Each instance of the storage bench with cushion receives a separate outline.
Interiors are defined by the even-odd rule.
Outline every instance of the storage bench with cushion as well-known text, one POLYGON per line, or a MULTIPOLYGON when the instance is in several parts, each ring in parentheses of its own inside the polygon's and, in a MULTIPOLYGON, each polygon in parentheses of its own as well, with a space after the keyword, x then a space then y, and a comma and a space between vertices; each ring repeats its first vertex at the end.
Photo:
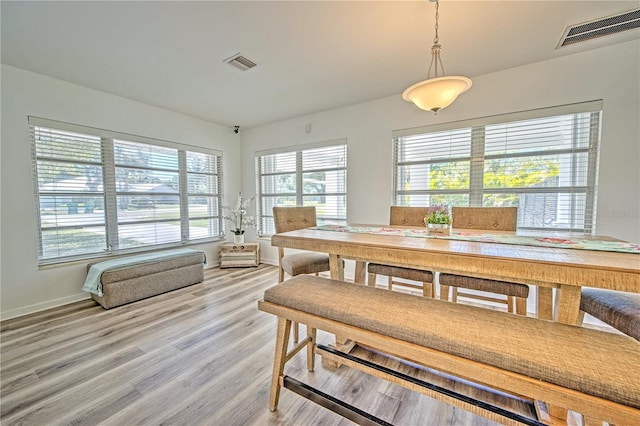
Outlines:
POLYGON ((124 257, 87 265, 88 275, 82 290, 91 292, 92 298, 106 309, 118 306, 146 298, 203 281, 204 277, 203 267, 205 260, 204 252, 188 249, 176 249, 167 251, 124 257))

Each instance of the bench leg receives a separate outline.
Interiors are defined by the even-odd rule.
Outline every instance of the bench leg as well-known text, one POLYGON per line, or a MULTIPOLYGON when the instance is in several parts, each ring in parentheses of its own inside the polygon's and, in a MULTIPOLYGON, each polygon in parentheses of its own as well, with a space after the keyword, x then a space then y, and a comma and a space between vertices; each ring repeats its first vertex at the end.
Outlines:
POLYGON ((316 343, 316 329, 311 327, 307 326, 307 337, 309 341, 307 344, 307 367, 309 372, 313 372, 315 367, 315 353, 314 351, 316 343))
POLYGON ((287 349, 290 335, 291 321, 284 318, 278 317, 276 341, 274 359, 272 378, 270 392, 270 398, 269 407, 270 411, 275 411, 278 404, 280 392, 282 385, 282 380, 284 368, 287 358, 287 349))

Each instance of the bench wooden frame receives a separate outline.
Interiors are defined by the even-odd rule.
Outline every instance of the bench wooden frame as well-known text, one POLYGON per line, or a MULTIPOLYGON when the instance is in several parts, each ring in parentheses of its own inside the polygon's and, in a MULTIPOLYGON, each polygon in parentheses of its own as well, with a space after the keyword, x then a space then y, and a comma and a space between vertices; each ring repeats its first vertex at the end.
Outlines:
MULTIPOLYGON (((302 349, 307 348, 307 364, 309 372, 314 370, 314 351, 319 352, 331 359, 331 354, 316 348, 316 330, 318 329, 347 338, 393 356, 467 380, 515 395, 522 396, 536 402, 541 423, 553 423, 551 419, 544 413, 545 404, 554 407, 579 413, 589 420, 595 419, 613 424, 640 424, 640 410, 635 408, 512 372, 370 331, 277 304, 262 300, 258 302, 259 310, 276 315, 278 319, 276 342, 269 408, 273 412, 277 408, 280 392, 285 380, 284 369, 286 362, 302 349), (289 352, 287 352, 292 321, 307 324, 307 337, 289 352)), ((522 424, 517 421, 483 408, 413 384, 366 368, 361 368, 355 363, 334 359, 342 364, 362 370, 373 375, 390 381, 449 404, 504 424, 522 424)))

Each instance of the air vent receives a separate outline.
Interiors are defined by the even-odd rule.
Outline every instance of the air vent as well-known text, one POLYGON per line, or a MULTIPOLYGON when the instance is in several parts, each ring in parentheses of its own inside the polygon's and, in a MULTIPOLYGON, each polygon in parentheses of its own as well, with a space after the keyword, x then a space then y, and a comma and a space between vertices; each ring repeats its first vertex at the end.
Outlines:
POLYGON ((246 71, 255 67, 258 65, 256 62, 244 56, 240 53, 239 53, 223 61, 243 71, 246 71))
POLYGON ((633 10, 606 17, 576 25, 568 27, 563 34, 557 47, 558 48, 586 41, 605 36, 640 28, 640 9, 633 10))

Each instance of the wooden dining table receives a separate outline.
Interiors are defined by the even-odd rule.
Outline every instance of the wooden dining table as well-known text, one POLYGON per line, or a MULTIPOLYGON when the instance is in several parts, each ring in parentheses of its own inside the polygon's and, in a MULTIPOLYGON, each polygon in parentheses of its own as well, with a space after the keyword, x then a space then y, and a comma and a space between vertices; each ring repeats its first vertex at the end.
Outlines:
POLYGON ((286 248, 328 253, 330 258, 331 279, 344 280, 344 267, 342 259, 356 260, 355 283, 364 283, 366 261, 406 267, 535 285, 538 289, 537 317, 570 324, 578 324, 581 286, 640 293, 640 254, 627 252, 603 251, 558 247, 551 247, 439 238, 417 238, 412 236, 354 232, 337 232, 316 227, 304 229, 273 235, 271 241, 273 246, 286 248), (557 290, 553 303, 553 289, 557 290))

